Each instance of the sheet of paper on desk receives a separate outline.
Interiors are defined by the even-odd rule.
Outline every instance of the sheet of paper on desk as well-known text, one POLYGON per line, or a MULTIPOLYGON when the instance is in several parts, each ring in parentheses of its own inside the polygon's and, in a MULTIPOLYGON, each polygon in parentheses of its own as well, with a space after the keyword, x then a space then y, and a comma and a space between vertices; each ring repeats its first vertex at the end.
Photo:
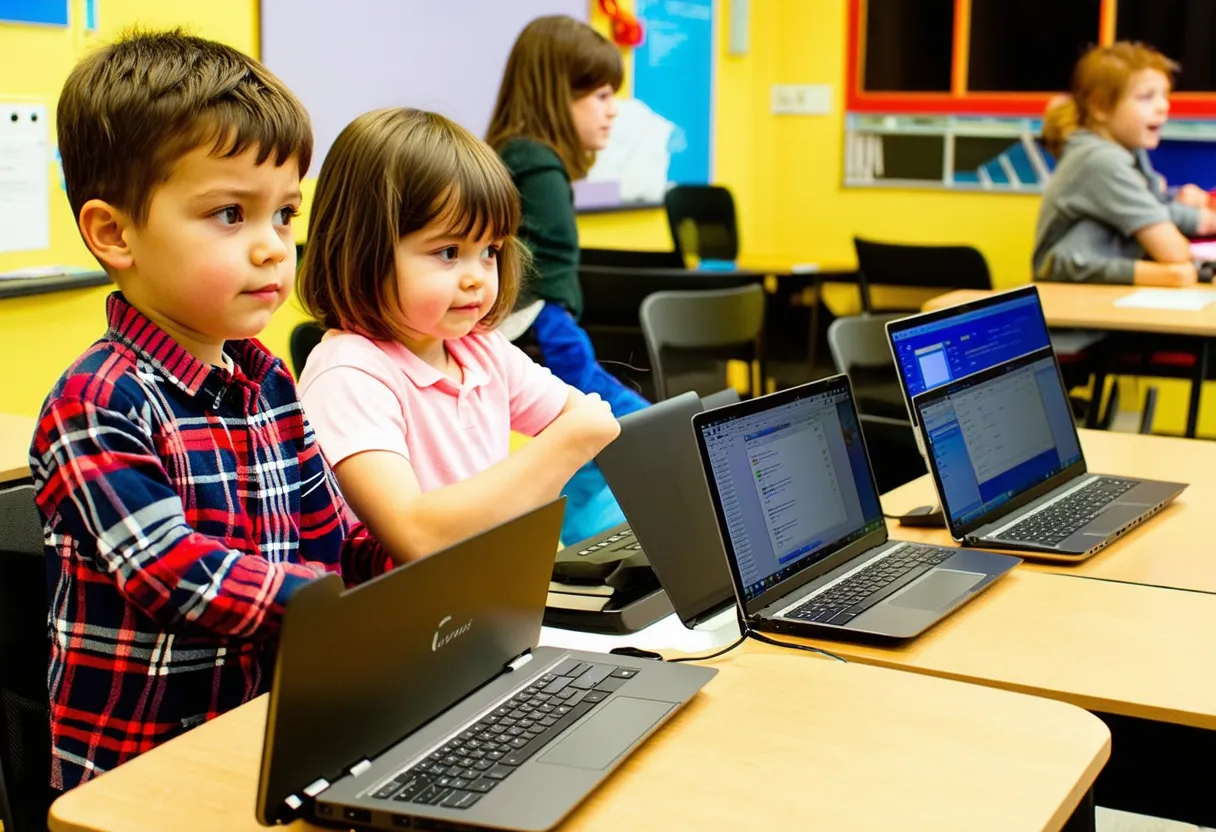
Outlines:
POLYGON ((1115 302, 1115 306, 1129 308, 1187 311, 1200 311, 1210 304, 1216 302, 1216 291, 1208 290, 1158 289, 1143 289, 1120 298, 1115 302))
POLYGON ((48 249, 50 245, 48 126, 48 112, 45 104, 0 102, 0 253, 48 249))

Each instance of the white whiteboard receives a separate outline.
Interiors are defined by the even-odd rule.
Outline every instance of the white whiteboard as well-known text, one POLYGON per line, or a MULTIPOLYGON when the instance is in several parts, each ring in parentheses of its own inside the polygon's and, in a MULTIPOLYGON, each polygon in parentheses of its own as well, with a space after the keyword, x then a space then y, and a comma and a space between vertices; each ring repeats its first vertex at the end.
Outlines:
POLYGON ((261 60, 299 96, 312 118, 316 145, 310 172, 314 177, 337 134, 360 113, 383 107, 408 106, 434 110, 454 119, 479 137, 485 136, 508 54, 519 32, 537 16, 561 13, 586 21, 591 0, 341 0, 261 0, 261 60))

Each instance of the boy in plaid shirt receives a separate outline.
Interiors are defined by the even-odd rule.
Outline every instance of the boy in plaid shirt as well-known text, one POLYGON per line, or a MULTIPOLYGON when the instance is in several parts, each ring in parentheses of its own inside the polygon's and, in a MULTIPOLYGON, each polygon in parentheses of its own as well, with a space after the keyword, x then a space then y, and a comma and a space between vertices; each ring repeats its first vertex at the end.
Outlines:
POLYGON ((67 790, 269 689, 281 611, 294 588, 327 572, 340 572, 349 584, 364 580, 394 565, 387 552, 351 521, 301 409, 292 377, 255 338, 292 291, 296 262, 291 220, 301 204, 299 182, 310 161, 313 135, 302 104, 259 63, 227 46, 174 32, 132 34, 81 61, 65 84, 58 110, 58 134, 68 195, 85 243, 120 288, 107 301, 107 331, 61 377, 44 404, 31 449, 31 465, 45 527, 52 650, 48 677, 53 755, 51 787, 67 790))

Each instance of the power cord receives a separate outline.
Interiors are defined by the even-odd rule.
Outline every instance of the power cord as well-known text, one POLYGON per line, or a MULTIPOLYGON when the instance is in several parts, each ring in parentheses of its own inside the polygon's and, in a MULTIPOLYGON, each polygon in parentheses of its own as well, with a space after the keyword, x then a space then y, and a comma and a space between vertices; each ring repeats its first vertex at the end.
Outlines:
POLYGON ((744 624, 742 628, 742 633, 736 641, 716 652, 707 655, 683 657, 668 659, 669 663, 706 661, 723 655, 735 649, 749 638, 774 646, 805 651, 831 658, 843 663, 848 663, 846 659, 832 652, 808 645, 782 641, 757 632, 744 624))

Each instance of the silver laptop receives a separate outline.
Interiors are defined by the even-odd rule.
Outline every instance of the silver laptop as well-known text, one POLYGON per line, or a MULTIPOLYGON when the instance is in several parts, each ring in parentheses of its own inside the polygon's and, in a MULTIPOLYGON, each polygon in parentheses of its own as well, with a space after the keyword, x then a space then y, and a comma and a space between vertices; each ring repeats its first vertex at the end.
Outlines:
POLYGON ((559 500, 453 547, 344 592, 342 579, 332 574, 299 588, 290 598, 285 614, 270 701, 256 807, 258 821, 268 825, 300 817, 323 824, 379 828, 547 830, 557 825, 642 742, 700 690, 716 670, 621 656, 536 647, 565 500, 559 500))
POLYGON ((921 545, 889 540, 848 377, 841 375, 693 416, 692 422, 737 599, 746 623, 753 629, 810 636, 910 638, 920 633, 981 592, 1020 562, 1018 558, 982 551, 921 545))
POLYGON ((952 538, 970 545, 1015 550, 1037 558, 1079 560, 1091 556, 1162 509, 1186 488, 1185 484, 1089 473, 1053 349, 1047 346, 919 394, 912 401, 923 434, 928 461, 952 538))

